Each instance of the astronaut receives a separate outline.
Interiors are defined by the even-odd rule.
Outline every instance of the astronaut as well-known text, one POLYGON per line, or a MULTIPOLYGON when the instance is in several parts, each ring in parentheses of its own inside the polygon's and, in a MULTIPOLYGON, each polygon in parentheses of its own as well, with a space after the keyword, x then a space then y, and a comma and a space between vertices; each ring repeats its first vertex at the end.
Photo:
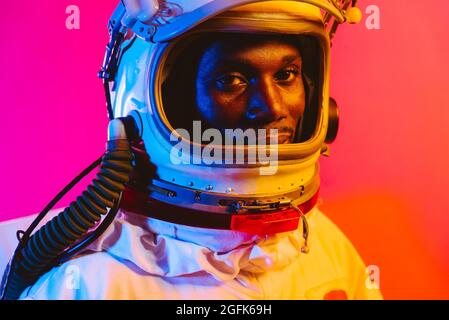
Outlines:
POLYGON ((381 292, 370 285, 366 266, 348 239, 318 208, 319 176, 318 160, 335 138, 338 125, 336 104, 329 97, 329 60, 330 42, 339 24, 358 21, 361 16, 353 1, 317 0, 288 1, 208 0, 183 1, 125 0, 119 4, 110 21, 111 40, 101 74, 105 82, 110 118, 108 149, 96 182, 68 208, 50 212, 57 215, 36 233, 21 232, 19 246, 5 271, 2 297, 28 299, 381 299, 381 292), (229 146, 224 141, 251 130, 264 133, 263 139, 257 139, 269 161, 263 161, 249 140, 229 146), (106 219, 110 221, 96 233, 90 230, 106 219), (187 155, 175 147, 181 144, 188 147, 187 155), (212 136, 219 133, 224 137, 209 144, 212 136), (77 239, 95 233, 89 241, 77 239), (78 250, 67 249, 68 242, 78 250), (103 210, 100 205, 105 204, 110 210, 103 210))

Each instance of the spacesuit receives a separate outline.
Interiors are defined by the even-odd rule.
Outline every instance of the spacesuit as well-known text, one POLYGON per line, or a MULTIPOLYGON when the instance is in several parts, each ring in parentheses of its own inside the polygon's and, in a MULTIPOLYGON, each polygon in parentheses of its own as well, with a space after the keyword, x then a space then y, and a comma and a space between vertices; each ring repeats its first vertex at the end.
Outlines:
MULTIPOLYGON (((319 175, 318 158, 328 152, 328 144, 335 140, 338 111, 329 96, 329 61, 330 41, 338 25, 344 22, 356 22, 358 13, 352 1, 309 0, 305 1, 250 1, 246 0, 146 1, 128 0, 119 4, 110 21, 111 41, 100 76, 104 79, 110 119, 108 149, 96 182, 67 209, 50 211, 51 220, 37 233, 20 232, 19 246, 5 271, 3 282, 3 296, 7 298, 36 299, 381 299, 380 291, 370 283, 364 263, 348 239, 318 208, 319 175), (220 34, 288 36, 302 43, 304 69, 301 74, 305 89, 305 110, 301 117, 298 136, 290 143, 269 145, 269 154, 277 156, 269 162, 251 158, 251 145, 232 146, 230 151, 242 151, 247 162, 236 163, 205 161, 212 154, 203 152, 207 146, 197 141, 189 140, 176 123, 189 115, 189 111, 179 118, 180 101, 188 105, 196 102, 182 94, 178 81, 184 74, 181 69, 194 60, 189 49, 198 47, 205 35, 214 39, 220 34), (198 152, 186 155, 171 152, 180 141, 198 152), (94 233, 90 230, 102 222, 109 222, 89 241, 79 241, 79 236, 94 233), (67 249, 68 243, 79 250, 67 249)), ((2 234, 10 234, 14 224, 0 226, 2 234)), ((0 255, 9 258, 12 252, 5 249, 0 255)))

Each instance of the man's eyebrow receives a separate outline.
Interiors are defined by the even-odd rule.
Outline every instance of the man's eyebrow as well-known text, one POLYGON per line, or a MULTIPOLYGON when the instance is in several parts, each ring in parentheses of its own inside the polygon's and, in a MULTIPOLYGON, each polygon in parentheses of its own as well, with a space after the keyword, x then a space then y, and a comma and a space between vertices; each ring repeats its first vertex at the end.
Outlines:
MULTIPOLYGON (((249 70, 254 70, 255 68, 254 64, 251 60, 237 57, 235 58, 224 59, 220 64, 220 68, 228 69, 229 68, 241 68, 249 70)), ((282 57, 281 62, 281 67, 285 67, 285 66, 290 64, 296 60, 299 59, 301 60, 301 56, 296 54, 292 54, 294 55, 289 55, 282 57)))
POLYGON ((299 55, 287 55, 289 56, 285 56, 282 58, 282 62, 284 66, 290 64, 294 61, 298 59, 301 60, 301 56, 299 55))
POLYGON ((250 69, 250 70, 254 69, 254 66, 252 62, 248 59, 242 58, 228 58, 230 59, 225 59, 221 61, 220 66, 222 68, 228 69, 229 68, 239 68, 250 69))

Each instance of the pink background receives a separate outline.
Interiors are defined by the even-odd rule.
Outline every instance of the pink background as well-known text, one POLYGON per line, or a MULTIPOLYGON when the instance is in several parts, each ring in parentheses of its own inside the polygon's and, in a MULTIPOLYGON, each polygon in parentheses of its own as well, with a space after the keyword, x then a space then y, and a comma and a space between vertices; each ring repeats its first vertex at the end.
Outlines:
MULTIPOLYGON (((323 208, 353 242, 366 262, 380 267, 380 284, 386 299, 449 298, 449 193, 449 127, 449 99, 447 86, 449 82, 449 52, 447 12, 449 5, 445 0, 418 1, 400 0, 359 0, 363 12, 369 3, 379 6, 381 14, 381 30, 368 30, 365 26, 366 13, 361 24, 340 28, 333 46, 332 87, 331 92, 341 107, 341 128, 337 142, 332 147, 332 158, 321 159, 323 208)), ((0 60, 0 99, 2 106, 0 157, 2 183, 0 187, 0 221, 39 212, 62 187, 103 152, 106 135, 107 120, 101 83, 96 74, 101 64, 107 39, 106 23, 117 1, 89 1, 85 0, 45 1, 7 1, 2 5, 0 24, 1 41, 0 60), (72 4, 79 6, 81 13, 81 30, 65 29, 66 7, 72 4)), ((59 205, 66 205, 82 187, 81 185, 59 205)))

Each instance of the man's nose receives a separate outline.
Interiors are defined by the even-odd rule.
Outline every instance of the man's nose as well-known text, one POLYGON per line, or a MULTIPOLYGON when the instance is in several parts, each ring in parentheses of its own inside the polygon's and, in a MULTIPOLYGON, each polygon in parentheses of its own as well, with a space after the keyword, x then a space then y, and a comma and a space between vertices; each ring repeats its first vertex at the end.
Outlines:
POLYGON ((265 78, 253 82, 251 85, 250 95, 246 115, 247 119, 258 124, 265 124, 273 122, 285 117, 284 109, 283 111, 282 107, 280 93, 274 82, 270 79, 265 78))

